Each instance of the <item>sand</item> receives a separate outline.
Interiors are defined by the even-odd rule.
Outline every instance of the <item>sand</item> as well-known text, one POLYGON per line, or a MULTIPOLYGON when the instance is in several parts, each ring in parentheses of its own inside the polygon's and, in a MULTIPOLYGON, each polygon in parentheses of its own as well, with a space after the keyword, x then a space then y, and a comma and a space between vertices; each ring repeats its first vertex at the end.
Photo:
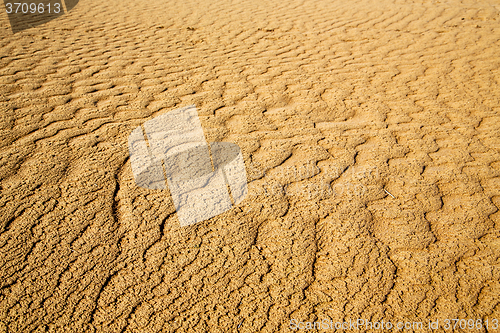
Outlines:
POLYGON ((82 0, 71 12, 47 23, 13 34, 3 8, 0 20, 0 332, 291 332, 290 321, 348 321, 360 318, 386 322, 443 320, 447 318, 500 320, 500 9, 497 0, 467 1, 336 0, 118 1, 82 0), (207 140, 237 143, 243 152, 250 193, 240 205, 216 217, 181 229, 169 191, 137 188, 130 166, 127 138, 133 129, 156 116, 190 104, 196 105, 207 140))

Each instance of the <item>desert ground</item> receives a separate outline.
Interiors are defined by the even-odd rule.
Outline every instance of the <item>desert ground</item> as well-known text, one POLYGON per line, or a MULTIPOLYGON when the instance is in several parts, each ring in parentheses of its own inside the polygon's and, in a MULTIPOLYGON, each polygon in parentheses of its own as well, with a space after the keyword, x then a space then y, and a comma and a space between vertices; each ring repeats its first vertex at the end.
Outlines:
MULTIPOLYGON (((0 332, 293 332, 290 322, 369 320, 373 322, 441 322, 439 329, 402 329, 406 332, 452 332, 443 328, 444 319, 489 320, 490 328, 456 328, 454 332, 500 332, 490 326, 500 316, 500 6, 495 0, 378 0, 286 0, 280 1, 258 0, 137 0, 81 0, 74 9, 54 20, 13 34, 3 6, 0 24, 0 332), (231 142, 241 147, 248 181, 248 196, 236 207, 214 218, 181 228, 169 191, 138 188, 132 173, 127 139, 134 128, 157 116, 187 105, 196 105, 206 140, 231 142)), ((361 327, 336 332, 381 332, 361 327)))

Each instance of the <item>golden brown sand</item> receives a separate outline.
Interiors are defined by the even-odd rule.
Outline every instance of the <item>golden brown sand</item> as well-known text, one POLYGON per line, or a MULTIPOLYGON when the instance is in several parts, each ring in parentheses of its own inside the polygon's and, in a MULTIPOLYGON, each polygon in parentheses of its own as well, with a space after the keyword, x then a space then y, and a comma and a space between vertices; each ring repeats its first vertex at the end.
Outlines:
POLYGON ((494 0, 406 1, 399 0, 359 1, 334 0, 120 1, 82 0, 70 13, 40 26, 12 34, 3 6, 0 24, 0 332, 290 332, 290 320, 307 321, 323 320, 422 321, 450 318, 500 320, 500 3, 494 0), (208 141, 227 141, 239 144, 244 154, 250 193, 240 206, 209 220, 181 229, 168 191, 140 189, 135 184, 130 165, 127 138, 132 130, 154 116, 195 103, 208 141))

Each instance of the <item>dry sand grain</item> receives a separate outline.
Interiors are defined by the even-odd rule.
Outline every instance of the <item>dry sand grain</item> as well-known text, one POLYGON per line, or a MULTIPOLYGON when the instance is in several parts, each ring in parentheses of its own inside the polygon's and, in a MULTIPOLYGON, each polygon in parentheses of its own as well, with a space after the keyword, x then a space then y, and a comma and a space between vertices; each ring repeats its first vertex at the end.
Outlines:
POLYGON ((345 320, 361 318, 389 321, 458 318, 500 319, 500 31, 500 3, 492 0, 467 1, 335 0, 102 1, 82 0, 70 13, 40 26, 12 34, 4 9, 0 16, 0 332, 289 332, 289 320, 345 320), (168 191, 140 189, 135 185, 128 158, 127 137, 133 129, 153 117, 187 104, 197 105, 207 140, 236 142, 242 149, 248 174, 249 196, 239 207, 210 220, 181 229, 168 191))

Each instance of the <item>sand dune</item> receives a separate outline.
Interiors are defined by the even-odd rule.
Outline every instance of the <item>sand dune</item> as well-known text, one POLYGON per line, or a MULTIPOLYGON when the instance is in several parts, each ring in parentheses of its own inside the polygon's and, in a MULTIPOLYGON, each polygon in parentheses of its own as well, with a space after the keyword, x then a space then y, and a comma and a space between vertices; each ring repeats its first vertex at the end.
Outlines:
POLYGON ((3 8, 0 21, 0 332, 289 332, 291 319, 301 321, 370 319, 374 321, 424 321, 451 318, 500 320, 500 84, 500 4, 495 1, 409 1, 265 0, 189 1, 104 1, 83 0, 67 14, 42 25, 13 34, 3 8), (236 208, 207 221, 181 228, 168 190, 148 190, 136 187, 130 166, 127 138, 133 129, 160 114, 191 104, 196 105, 207 140, 237 143, 242 150, 248 177, 249 196, 236 208))

